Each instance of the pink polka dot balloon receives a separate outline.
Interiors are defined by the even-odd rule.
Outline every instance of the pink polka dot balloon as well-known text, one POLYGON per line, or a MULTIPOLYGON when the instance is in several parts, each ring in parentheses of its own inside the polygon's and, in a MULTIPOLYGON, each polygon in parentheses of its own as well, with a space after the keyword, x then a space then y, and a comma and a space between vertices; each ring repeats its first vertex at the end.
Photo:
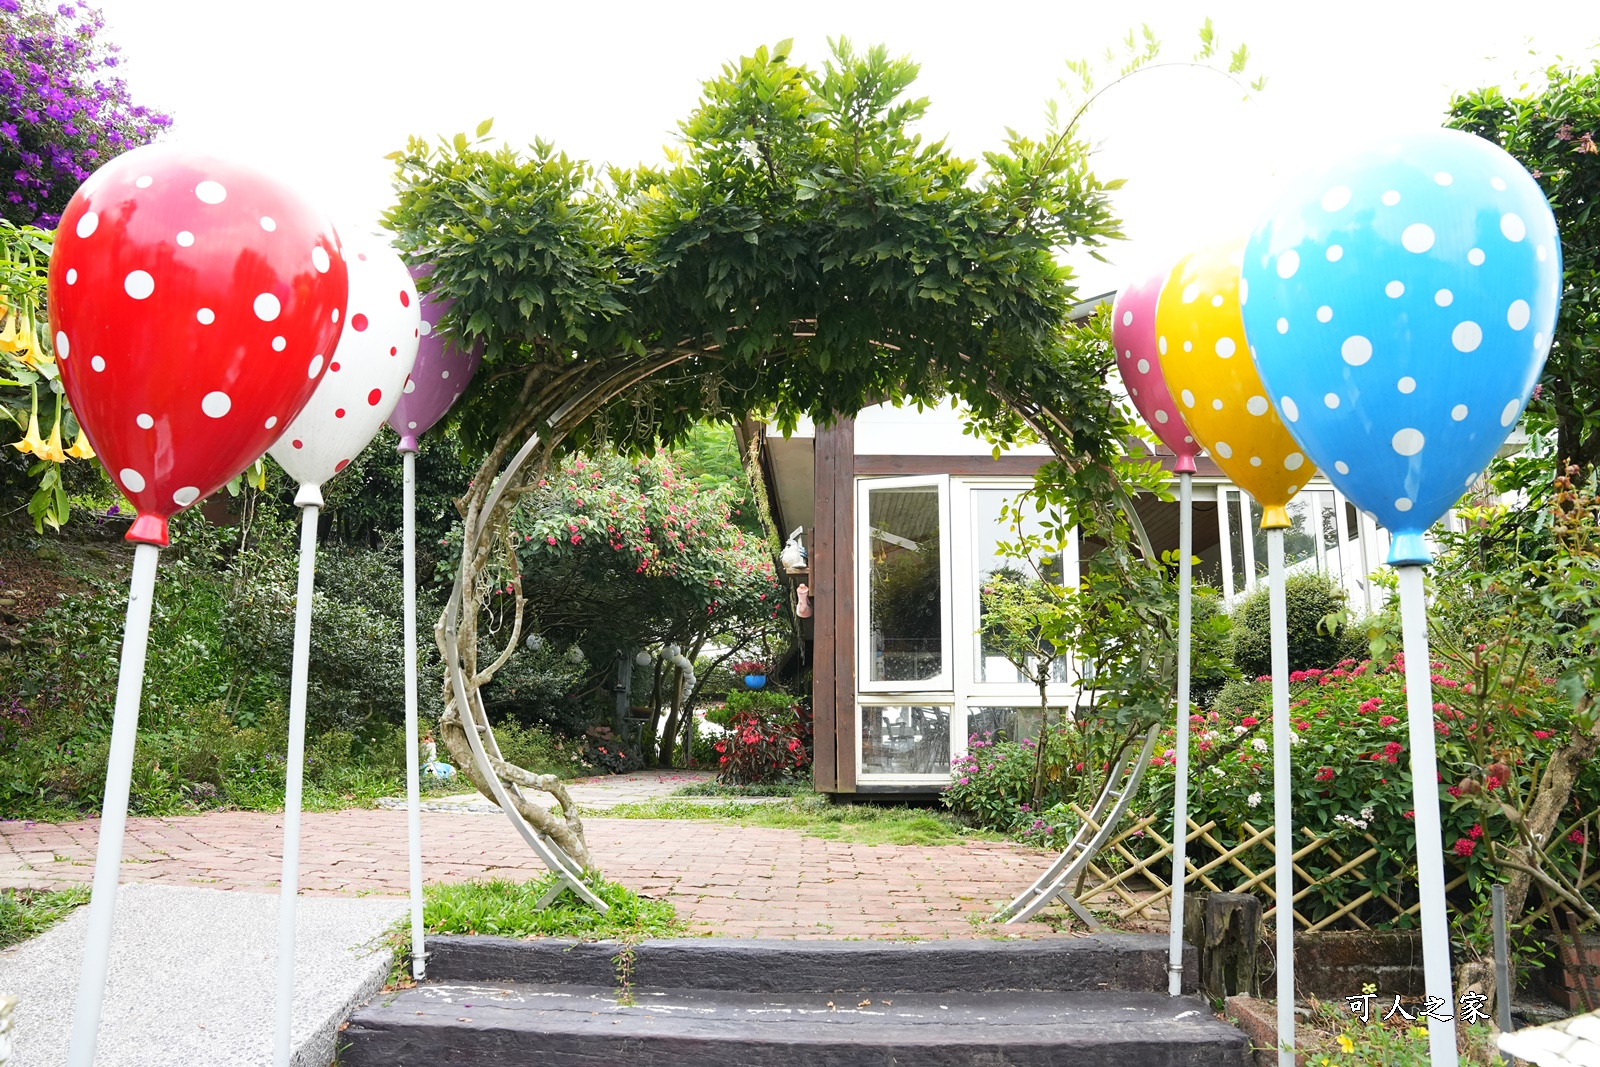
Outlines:
POLYGON ((1195 473, 1195 459, 1201 447, 1186 426, 1164 377, 1159 357, 1156 329, 1156 307, 1168 272, 1162 271, 1147 276, 1119 292, 1113 308, 1113 339, 1116 352, 1116 366, 1137 410, 1158 437, 1176 456, 1175 472, 1195 473))
POLYGON ((312 396, 339 335, 348 282, 334 229, 326 218, 291 189, 242 166, 178 146, 154 144, 123 154, 93 174, 73 196, 61 218, 50 266, 48 304, 60 374, 74 412, 109 474, 138 509, 128 540, 165 546, 168 518, 221 487, 259 457, 312 396))
POLYGON ((310 401, 273 446, 270 454, 301 486, 302 503, 320 503, 316 488, 338 473, 371 441, 399 401, 416 358, 420 336, 421 304, 413 279, 396 253, 378 240, 347 229, 342 232, 344 257, 349 276, 348 320, 326 372, 310 401))

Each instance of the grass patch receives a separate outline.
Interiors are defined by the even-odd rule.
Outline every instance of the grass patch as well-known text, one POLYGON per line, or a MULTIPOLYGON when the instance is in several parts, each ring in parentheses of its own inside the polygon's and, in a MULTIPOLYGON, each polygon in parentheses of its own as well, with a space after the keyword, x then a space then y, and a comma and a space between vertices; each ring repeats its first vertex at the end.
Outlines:
POLYGON ((76 887, 65 890, 53 891, 18 889, 0 890, 0 950, 40 934, 65 918, 76 908, 89 902, 90 892, 87 887, 76 887))
POLYGON ((549 876, 523 883, 500 879, 428 885, 424 890, 424 923, 429 934, 484 934, 520 938, 559 937, 592 940, 635 940, 682 935, 686 929, 669 901, 644 898, 619 884, 594 878, 587 884, 611 909, 603 915, 568 891, 542 910, 535 910, 536 903, 552 885, 555 875, 549 876))
POLYGON ((815 791, 810 782, 785 782, 747 785, 736 785, 720 783, 714 779, 682 787, 674 792, 672 796, 711 797, 794 797, 814 795, 815 791))
MULTIPOLYGON (((646 939, 683 936, 688 930, 669 901, 644 898, 621 885, 591 875, 586 883, 610 908, 603 915, 567 891, 542 910, 535 905, 556 880, 553 874, 521 883, 503 879, 431 884, 424 887, 424 926, 429 935, 494 935, 527 939, 549 937, 622 942, 614 961, 620 998, 630 1002, 634 945, 646 939)), ((411 985, 409 919, 401 919, 385 935, 394 952, 388 984, 392 988, 411 985)))
POLYGON ((749 805, 735 803, 703 804, 669 798, 654 802, 615 806, 595 817, 607 818, 712 820, 736 823, 740 825, 792 829, 820 838, 872 845, 883 844, 917 846, 947 845, 970 839, 1004 840, 1000 835, 974 829, 946 812, 905 806, 840 804, 830 802, 826 796, 812 794, 781 803, 749 805))

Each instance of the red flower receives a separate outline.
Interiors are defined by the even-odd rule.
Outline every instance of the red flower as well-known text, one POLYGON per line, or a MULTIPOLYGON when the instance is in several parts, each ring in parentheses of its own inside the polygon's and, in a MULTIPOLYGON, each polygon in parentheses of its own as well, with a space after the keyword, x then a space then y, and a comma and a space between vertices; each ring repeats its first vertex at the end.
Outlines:
POLYGON ((1386 727, 1400 722, 1397 717, 1390 715, 1385 715, 1379 718, 1378 726, 1382 727, 1386 727))
POLYGON ((558 544, 556 536, 550 535, 552 536, 547 536, 547 542, 552 545, 558 544))
POLYGON ((1314 781, 1323 782, 1333 781, 1336 772, 1330 767, 1321 767, 1314 777, 1314 781))
POLYGON ((1460 838, 1454 845, 1453 850, 1456 856, 1465 858, 1472 856, 1475 850, 1477 841, 1466 838, 1460 838))
POLYGON ((1363 714, 1368 714, 1376 710, 1383 705, 1383 700, 1379 697, 1374 697, 1361 703, 1358 707, 1358 711, 1363 714))
POLYGON ((1482 837, 1483 833, 1481 825, 1475 824, 1468 832, 1468 837, 1476 841, 1482 837))
POLYGON ((1451 786, 1447 788, 1447 793, 1454 798, 1459 798, 1461 795, 1461 789, 1457 786, 1451 786))
POLYGON ((1567 836, 1567 840, 1572 843, 1581 845, 1585 843, 1587 837, 1582 829, 1577 829, 1567 836))
POLYGON ((1252 727, 1258 725, 1259 720, 1252 716, 1247 716, 1241 719, 1241 725, 1248 727, 1252 727))
POLYGON ((1534 730, 1533 735, 1536 739, 1543 740, 1549 739, 1552 735, 1552 731, 1534 730))

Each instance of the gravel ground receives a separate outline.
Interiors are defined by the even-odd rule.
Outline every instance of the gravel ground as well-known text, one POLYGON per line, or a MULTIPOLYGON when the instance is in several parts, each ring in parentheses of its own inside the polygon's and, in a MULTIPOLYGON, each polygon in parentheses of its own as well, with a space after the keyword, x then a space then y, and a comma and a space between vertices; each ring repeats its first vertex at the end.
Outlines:
MULTIPOLYGON (((239 1067, 270 1064, 278 895, 128 883, 120 887, 109 978, 96 1060, 97 1067, 136 1067, 199 1064, 239 1067)), ((392 898, 302 897, 299 904, 293 1064, 297 1067, 327 1067, 333 1057, 337 1029, 352 1007, 380 987, 389 969, 390 951, 376 942, 380 934, 406 912, 406 901, 392 898)), ((57 927, 0 955, 0 992, 18 995, 15 1056, 6 1067, 53 1067, 65 1063, 87 918, 86 906, 57 927)))

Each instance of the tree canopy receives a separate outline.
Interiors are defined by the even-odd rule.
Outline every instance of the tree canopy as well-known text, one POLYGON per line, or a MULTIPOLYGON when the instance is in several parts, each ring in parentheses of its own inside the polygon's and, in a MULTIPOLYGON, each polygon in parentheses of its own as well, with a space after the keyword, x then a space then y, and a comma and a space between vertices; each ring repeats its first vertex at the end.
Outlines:
POLYGON ((386 218, 414 261, 434 263, 431 286, 459 301, 445 327, 486 344, 485 369, 458 413, 464 440, 485 451, 502 432, 516 437, 542 422, 555 447, 606 439, 628 448, 678 440, 699 420, 762 410, 784 425, 806 412, 824 420, 888 397, 925 400, 952 393, 1003 432, 1016 426, 1006 403, 1030 416, 1046 406, 1062 454, 1107 458, 1122 444, 1117 419, 1108 421, 1100 352, 1085 358, 1066 325, 1075 289, 1055 251, 1074 244, 1093 248, 1120 236, 1108 199, 1115 184, 1093 176, 1086 146, 1065 129, 1038 140, 1014 132, 977 162, 915 132, 929 104, 910 92, 918 67, 878 46, 861 52, 842 39, 819 70, 791 61, 788 41, 729 64, 710 81, 662 165, 598 170, 539 142, 525 155, 466 135, 432 146, 415 139, 397 158, 398 203, 386 218))
POLYGON ((1600 58, 1588 66, 1552 66, 1544 72, 1542 85, 1510 97, 1494 86, 1458 96, 1450 102, 1448 124, 1498 143, 1530 170, 1552 204, 1561 238, 1564 278, 1561 309, 1541 388, 1529 412, 1555 426, 1557 474, 1574 462, 1586 473, 1600 463, 1600 219, 1592 214, 1600 191, 1600 65, 1600 58))

